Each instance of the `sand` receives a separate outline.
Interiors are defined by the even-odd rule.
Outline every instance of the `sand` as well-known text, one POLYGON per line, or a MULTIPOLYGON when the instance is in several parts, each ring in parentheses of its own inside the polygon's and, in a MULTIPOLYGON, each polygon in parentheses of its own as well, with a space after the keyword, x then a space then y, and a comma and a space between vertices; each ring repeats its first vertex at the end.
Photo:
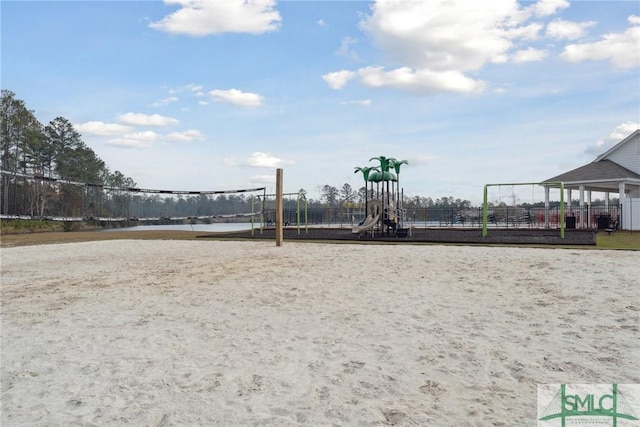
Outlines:
POLYGON ((2 426, 101 425, 166 426, 325 425, 514 426, 536 425, 536 386, 549 383, 640 383, 640 284, 638 252, 500 247, 317 244, 285 242, 281 248, 267 241, 148 241, 124 240, 2 248, 2 361, 2 426))

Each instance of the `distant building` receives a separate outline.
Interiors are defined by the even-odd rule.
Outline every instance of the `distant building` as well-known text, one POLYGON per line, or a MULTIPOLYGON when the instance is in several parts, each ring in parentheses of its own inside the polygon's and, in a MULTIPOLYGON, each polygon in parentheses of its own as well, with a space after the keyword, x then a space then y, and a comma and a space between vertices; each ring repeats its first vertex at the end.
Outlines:
MULTIPOLYGON (((547 201, 549 188, 559 188, 559 185, 553 183, 562 182, 568 193, 567 200, 571 200, 572 190, 578 190, 580 208, 591 206, 591 192, 598 192, 605 193, 605 204, 608 205, 611 193, 617 194, 619 199, 619 228, 627 230, 640 230, 640 128, 607 151, 596 158, 593 162, 543 181, 546 185, 547 201)), ((584 215, 580 220, 584 226, 584 215)))

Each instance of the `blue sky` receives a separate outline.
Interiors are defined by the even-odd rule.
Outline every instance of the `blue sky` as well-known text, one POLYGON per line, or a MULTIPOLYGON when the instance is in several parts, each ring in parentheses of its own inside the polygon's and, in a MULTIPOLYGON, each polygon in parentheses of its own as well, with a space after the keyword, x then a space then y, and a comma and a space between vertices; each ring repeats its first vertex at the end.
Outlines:
POLYGON ((382 155, 408 161, 400 173, 405 196, 449 196, 480 202, 484 183, 541 181, 589 162, 640 126, 640 1, 585 1, 543 0, 535 2, 499 1, 297 1, 245 0, 92 1, 5 1, 1 1, 1 87, 15 92, 45 125, 59 115, 71 120, 85 141, 110 168, 133 178, 140 187, 179 190, 229 190, 265 185, 273 191, 276 168, 283 168, 287 193, 303 188, 315 199, 322 185, 362 187, 362 178, 353 168, 376 165, 368 159, 382 155))

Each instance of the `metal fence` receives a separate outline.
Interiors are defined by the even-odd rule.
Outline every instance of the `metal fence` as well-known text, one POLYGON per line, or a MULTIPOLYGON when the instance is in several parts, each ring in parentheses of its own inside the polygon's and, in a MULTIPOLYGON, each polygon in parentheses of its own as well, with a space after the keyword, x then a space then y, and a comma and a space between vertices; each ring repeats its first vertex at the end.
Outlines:
MULTIPOLYGON (((619 206, 588 206, 569 206, 565 208, 564 218, 560 218, 560 207, 552 207, 548 209, 541 207, 530 208, 514 206, 489 207, 487 213, 487 222, 489 227, 502 228, 559 228, 563 220, 566 229, 598 229, 617 228, 621 222, 621 210, 619 206)), ((465 208, 446 207, 448 208, 412 208, 404 210, 403 221, 405 227, 420 228, 482 228, 483 216, 483 207, 465 208)), ((361 221, 365 216, 363 209, 351 208, 313 208, 299 215, 295 209, 284 209, 284 222, 292 225, 297 224, 299 217, 301 223, 331 227, 349 227, 361 221)), ((267 211, 266 217, 270 216, 267 211)))
MULTIPOLYGON (((487 227, 514 229, 535 228, 560 228, 562 220, 566 229, 619 229, 623 223, 623 209, 619 206, 588 206, 569 206, 565 208, 564 216, 561 217, 560 208, 507 206, 489 207, 487 213, 487 227)), ((421 228, 482 228, 483 218, 483 207, 465 208, 445 207, 447 208, 414 208, 404 209, 401 215, 402 227, 421 228)), ((366 216, 363 208, 332 207, 301 209, 290 206, 284 208, 283 217, 285 225, 304 225, 328 227, 348 228, 361 222, 366 216)), ((158 215, 158 211, 151 209, 151 213, 130 211, 123 217, 106 217, 102 220, 141 220, 145 219, 164 220, 181 220, 200 217, 187 215, 179 216, 166 214, 158 215)), ((251 214, 254 221, 261 221, 268 225, 275 223, 275 209, 265 209, 251 214)), ((226 222, 246 222, 253 220, 244 214, 219 215, 224 218, 226 222)), ((0 219, 36 219, 41 218, 28 215, 0 215, 0 219)), ((88 217, 67 218, 63 216, 49 219, 82 221, 88 217)))

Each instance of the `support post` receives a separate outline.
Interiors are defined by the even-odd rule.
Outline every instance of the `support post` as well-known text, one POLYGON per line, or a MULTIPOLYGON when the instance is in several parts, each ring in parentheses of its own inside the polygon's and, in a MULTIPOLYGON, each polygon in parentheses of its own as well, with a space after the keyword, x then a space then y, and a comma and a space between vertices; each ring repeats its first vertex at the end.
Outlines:
POLYGON ((618 186, 619 186, 619 204, 623 204, 626 196, 625 194, 626 192, 625 186, 625 182, 620 182, 618 186))
POLYGON ((592 223, 591 219, 592 217, 592 208, 591 210, 592 202, 592 192, 591 190, 587 190, 586 195, 586 211, 585 215, 586 221, 586 225, 587 227, 591 227, 592 223))
POLYGON ((584 228, 584 205, 585 197, 584 199, 585 191, 585 186, 581 184, 580 186, 579 184, 579 207, 580 219, 579 226, 580 228, 584 228))
POLYGON ((297 234, 300 235, 300 193, 298 193, 298 195, 296 205, 296 218, 297 234))
POLYGON ((305 234, 308 234, 308 203, 306 198, 305 196, 304 203, 304 208, 305 226, 305 234))
POLYGON ((276 171, 276 220, 275 218, 276 225, 276 246, 282 246, 283 238, 283 169, 279 168, 276 171))
POLYGON ((254 210, 255 198, 252 194, 251 196, 251 236, 254 236, 254 210))
MULTIPOLYGON (((565 204, 564 195, 565 191, 563 182, 560 182, 560 227, 561 239, 565 239, 565 204)), ((571 193, 569 189, 569 194, 570 195, 570 193, 571 193)), ((569 201, 570 200, 570 196, 569 195, 569 201)))
POLYGON ((486 237, 487 235, 488 208, 487 206, 488 202, 488 185, 484 186, 483 196, 482 227, 482 237, 486 237))
POLYGON ((550 187, 546 185, 545 185, 544 189, 545 191, 544 210, 544 214, 545 228, 550 228, 550 217, 549 213, 550 203, 550 187))

